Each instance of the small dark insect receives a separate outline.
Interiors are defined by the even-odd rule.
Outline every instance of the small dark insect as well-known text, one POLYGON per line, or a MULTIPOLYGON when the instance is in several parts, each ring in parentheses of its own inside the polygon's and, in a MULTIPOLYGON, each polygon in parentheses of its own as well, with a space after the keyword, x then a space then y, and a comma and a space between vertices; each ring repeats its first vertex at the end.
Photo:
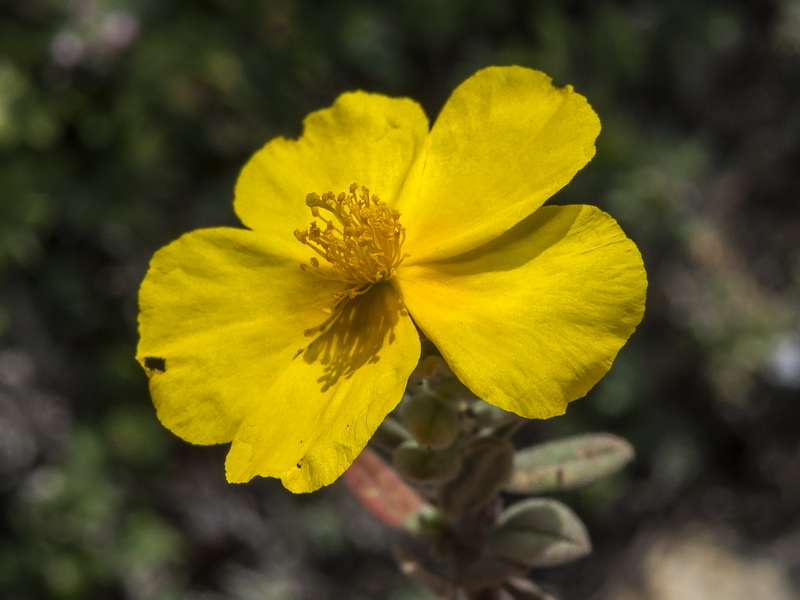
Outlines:
POLYGON ((144 357, 144 363, 145 367, 151 370, 161 372, 166 372, 166 361, 164 358, 154 357, 144 357))
POLYGON ((297 463, 296 466, 298 469, 302 468, 300 463, 297 463))

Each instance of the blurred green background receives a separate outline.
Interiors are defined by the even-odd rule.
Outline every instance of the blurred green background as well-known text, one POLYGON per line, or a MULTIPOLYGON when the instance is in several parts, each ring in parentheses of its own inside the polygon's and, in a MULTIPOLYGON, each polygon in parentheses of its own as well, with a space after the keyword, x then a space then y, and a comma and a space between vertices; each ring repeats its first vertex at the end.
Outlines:
POLYGON ((569 566, 533 573, 536 580, 563 599, 800 598, 800 26, 800 0, 768 0, 747 2, 542 0, 231 1, 221 0, 0 0, 0 599, 321 600, 425 597, 397 573, 388 552, 392 535, 358 509, 341 483, 307 496, 292 496, 272 479, 235 487, 224 483, 224 447, 190 447, 159 426, 150 403, 145 376, 135 362, 137 289, 153 251, 185 232, 203 226, 236 225, 230 201, 237 172, 254 151, 275 135, 297 136, 306 113, 329 105, 340 92, 356 88, 416 98, 433 118, 455 85, 486 64, 518 64, 540 69, 587 96, 604 123, 596 158, 552 202, 597 204, 613 214, 643 251, 651 283, 646 318, 606 379, 563 417, 527 426, 520 443, 591 431, 612 431, 636 446, 637 461, 610 481, 560 496, 586 520, 595 554, 569 566))

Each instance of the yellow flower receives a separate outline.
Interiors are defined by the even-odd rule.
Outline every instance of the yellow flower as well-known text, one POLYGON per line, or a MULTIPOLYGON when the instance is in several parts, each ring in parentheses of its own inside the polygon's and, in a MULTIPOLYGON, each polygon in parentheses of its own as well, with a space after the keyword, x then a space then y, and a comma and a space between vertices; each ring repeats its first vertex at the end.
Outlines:
POLYGON ((545 74, 517 66, 481 70, 454 91, 431 130, 422 109, 413 101, 360 92, 342 94, 331 107, 308 115, 300 139, 275 138, 258 151, 243 169, 236 186, 234 210, 247 229, 218 228, 193 231, 155 253, 140 292, 138 360, 149 374, 151 394, 162 424, 184 439, 197 444, 232 443, 225 467, 229 482, 246 482, 256 475, 277 477, 293 492, 311 491, 336 480, 361 451, 385 416, 397 405, 420 355, 419 331, 433 341, 459 379, 485 401, 528 418, 545 418, 564 413, 567 403, 584 395, 604 374, 643 316, 646 280, 640 254, 611 217, 590 205, 541 206, 591 159, 601 123, 585 99, 570 88, 556 88, 545 74))

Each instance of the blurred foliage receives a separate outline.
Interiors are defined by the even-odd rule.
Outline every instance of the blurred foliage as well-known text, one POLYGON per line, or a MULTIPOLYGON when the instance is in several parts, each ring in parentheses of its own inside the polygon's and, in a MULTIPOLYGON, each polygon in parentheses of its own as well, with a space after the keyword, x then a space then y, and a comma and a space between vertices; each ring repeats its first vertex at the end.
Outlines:
POLYGON ((619 562, 625 543, 657 517, 685 515, 727 523, 754 544, 800 528, 800 402, 800 202, 800 109, 800 4, 795 0, 693 2, 554 0, 388 0, 380 4, 357 0, 180 1, 174 0, 0 0, 0 512, 0 597, 74 599, 420 598, 393 568, 381 532, 336 486, 309 497, 289 497, 273 480, 233 487, 223 483, 221 448, 189 448, 159 427, 149 402, 145 379, 134 362, 136 291, 153 250, 195 227, 237 224, 230 205, 236 173, 252 152, 275 135, 296 136, 307 112, 326 106, 342 91, 358 88, 416 98, 433 118, 454 86, 483 65, 515 63, 543 70, 586 95, 604 121, 596 158, 553 202, 598 204, 613 214, 642 249, 652 282, 645 321, 604 382, 562 418, 533 424, 522 432, 522 442, 606 429, 628 438, 639 456, 630 472, 565 497, 586 519, 596 550, 593 559, 557 571, 544 582, 566 599, 594 594, 619 562))

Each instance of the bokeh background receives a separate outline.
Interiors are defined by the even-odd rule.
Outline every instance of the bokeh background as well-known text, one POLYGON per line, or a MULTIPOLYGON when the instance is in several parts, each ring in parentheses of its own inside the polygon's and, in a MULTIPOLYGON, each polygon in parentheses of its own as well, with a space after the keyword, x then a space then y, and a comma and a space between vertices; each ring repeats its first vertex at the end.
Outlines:
POLYGON ((552 203, 595 203, 614 215, 643 251, 651 282, 646 318, 604 381, 560 418, 529 424, 522 433, 524 443, 591 431, 611 431, 632 441, 638 458, 620 475, 581 491, 558 495, 586 521, 595 546, 594 555, 567 566, 533 573, 534 579, 564 600, 789 599, 800 597, 800 42, 800 1, 593 0, 332 0, 0 0, 0 599, 248 600, 407 599, 427 597, 398 574, 388 552, 394 534, 357 509, 341 482, 312 495, 292 496, 272 479, 234 487, 223 482, 224 447, 192 447, 169 434, 155 419, 143 373, 135 362, 137 290, 153 251, 185 232, 204 226, 237 225, 230 205, 235 177, 250 154, 275 135, 297 136, 303 116, 353 88, 416 98, 433 118, 454 86, 482 66, 513 63, 541 69, 587 96, 604 123, 596 157, 552 203))

